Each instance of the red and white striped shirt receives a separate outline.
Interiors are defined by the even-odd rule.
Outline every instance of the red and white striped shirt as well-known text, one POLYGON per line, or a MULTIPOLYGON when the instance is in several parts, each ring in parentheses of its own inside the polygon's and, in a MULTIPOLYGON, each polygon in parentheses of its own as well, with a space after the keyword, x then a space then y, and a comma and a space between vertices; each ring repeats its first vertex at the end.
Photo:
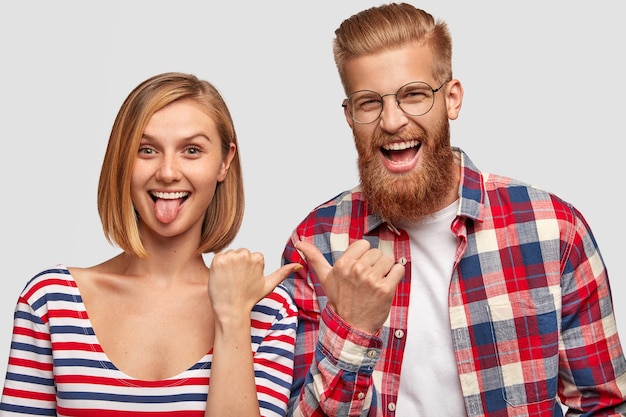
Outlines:
MULTIPOLYGON (((200 361, 179 375, 160 381, 143 381, 132 378, 118 370, 103 351, 95 335, 76 283, 65 266, 60 265, 43 271, 30 280, 21 294, 16 307, 11 348, 0 408, 0 416, 38 415, 119 417, 135 415, 200 417, 204 415, 209 387, 212 353, 208 352, 200 361)), ((280 286, 256 305, 251 314, 252 348, 259 404, 263 416, 284 416, 292 381, 293 355, 297 313, 291 298, 285 289, 280 286)))

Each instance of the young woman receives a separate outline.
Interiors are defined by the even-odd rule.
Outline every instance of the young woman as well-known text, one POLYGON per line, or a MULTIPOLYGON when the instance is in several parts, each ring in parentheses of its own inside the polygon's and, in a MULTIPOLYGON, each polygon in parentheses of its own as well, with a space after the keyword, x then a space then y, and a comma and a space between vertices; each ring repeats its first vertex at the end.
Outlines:
POLYGON ((287 292, 278 284, 299 265, 290 263, 264 278, 264 255, 243 249, 223 251, 239 231, 244 209, 243 185, 235 129, 228 109, 219 92, 209 83, 189 74, 165 73, 150 78, 138 85, 125 100, 115 120, 103 163, 98 190, 98 208, 106 238, 123 250, 120 254, 96 266, 81 268, 58 265, 39 273, 28 282, 17 303, 12 343, 0 410, 1 416, 34 415, 85 416, 284 416, 292 378, 293 352, 297 313, 287 292), (205 264, 203 253, 215 252, 210 268, 205 264))

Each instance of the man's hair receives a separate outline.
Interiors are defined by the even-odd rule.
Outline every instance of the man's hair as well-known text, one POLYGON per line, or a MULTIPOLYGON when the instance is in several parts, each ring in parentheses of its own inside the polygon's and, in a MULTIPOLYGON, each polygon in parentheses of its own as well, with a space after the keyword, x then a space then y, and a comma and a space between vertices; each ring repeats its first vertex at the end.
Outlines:
POLYGON ((207 209, 202 228, 198 253, 217 252, 232 242, 241 226, 244 209, 243 182, 236 133, 231 115, 221 95, 213 85, 190 74, 170 72, 154 76, 142 82, 126 98, 117 115, 111 132, 100 175, 98 190, 98 210, 105 235, 108 241, 116 244, 129 254, 140 257, 146 257, 147 253, 140 239, 137 217, 131 197, 131 179, 133 166, 146 125, 154 113, 178 100, 190 100, 198 104, 215 123, 221 142, 222 157, 226 157, 230 149, 230 143, 235 144, 236 150, 224 181, 218 183, 212 200, 207 209))
POLYGON ((446 23, 441 20, 435 21, 432 15, 409 4, 403 3, 391 3, 364 10, 343 21, 335 33, 336 37, 333 42, 333 49, 334 57, 345 92, 349 94, 345 70, 345 61, 351 58, 382 51, 388 49, 398 48, 412 43, 429 45, 435 58, 433 65, 434 77, 440 82, 452 79, 452 39, 446 23))

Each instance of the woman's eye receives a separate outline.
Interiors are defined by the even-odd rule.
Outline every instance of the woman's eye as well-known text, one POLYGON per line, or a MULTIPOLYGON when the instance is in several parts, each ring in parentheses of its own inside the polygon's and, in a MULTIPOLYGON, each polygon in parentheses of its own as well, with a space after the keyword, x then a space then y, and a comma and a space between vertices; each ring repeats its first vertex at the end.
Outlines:
POLYGON ((201 152, 200 148, 193 146, 195 147, 191 147, 187 148, 186 152, 189 154, 194 155, 195 155, 201 152))
POLYGON ((152 149, 148 147, 140 147, 138 153, 141 154, 145 155, 149 155, 153 154, 153 149, 152 149))

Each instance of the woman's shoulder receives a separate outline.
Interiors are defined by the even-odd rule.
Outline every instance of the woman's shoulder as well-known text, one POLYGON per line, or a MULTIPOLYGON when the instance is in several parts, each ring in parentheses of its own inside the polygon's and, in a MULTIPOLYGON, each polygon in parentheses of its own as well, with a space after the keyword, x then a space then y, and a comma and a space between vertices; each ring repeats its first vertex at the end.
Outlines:
POLYGON ((76 286, 72 276, 68 268, 63 264, 58 264, 53 266, 42 269, 30 278, 27 282, 21 295, 23 295, 37 291, 47 291, 54 287, 55 288, 61 288, 68 287, 73 288, 76 286))
POLYGON ((50 311, 62 307, 67 308, 69 304, 81 303, 81 298, 76 284, 68 268, 64 264, 59 264, 41 270, 33 276, 27 282, 19 296, 18 305, 29 306, 29 309, 35 312, 42 317, 47 316, 50 311))

